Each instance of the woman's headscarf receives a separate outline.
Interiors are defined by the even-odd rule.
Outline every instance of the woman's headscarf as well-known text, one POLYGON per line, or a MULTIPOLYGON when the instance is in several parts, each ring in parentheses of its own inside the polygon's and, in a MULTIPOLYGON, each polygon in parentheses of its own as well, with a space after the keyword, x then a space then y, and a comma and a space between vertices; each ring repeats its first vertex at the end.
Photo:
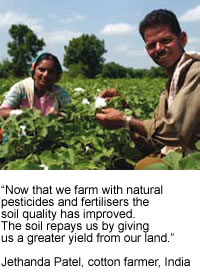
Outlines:
POLYGON ((50 53, 45 52, 39 55, 35 58, 34 58, 30 68, 29 70, 29 74, 32 78, 33 77, 35 70, 36 67, 39 61, 49 59, 49 57, 53 59, 57 67, 58 72, 60 75, 63 71, 62 72, 62 67, 57 57, 54 55, 50 53))

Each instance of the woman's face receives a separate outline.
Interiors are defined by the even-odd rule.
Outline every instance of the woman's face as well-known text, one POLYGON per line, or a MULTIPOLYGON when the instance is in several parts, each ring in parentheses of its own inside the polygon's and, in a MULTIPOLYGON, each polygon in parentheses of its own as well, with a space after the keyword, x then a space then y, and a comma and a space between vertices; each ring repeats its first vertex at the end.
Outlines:
POLYGON ((35 86, 39 91, 50 90, 51 90, 52 85, 58 81, 60 77, 60 74, 58 73, 53 60, 49 59, 45 59, 47 60, 41 60, 36 66, 33 78, 34 80, 35 86))

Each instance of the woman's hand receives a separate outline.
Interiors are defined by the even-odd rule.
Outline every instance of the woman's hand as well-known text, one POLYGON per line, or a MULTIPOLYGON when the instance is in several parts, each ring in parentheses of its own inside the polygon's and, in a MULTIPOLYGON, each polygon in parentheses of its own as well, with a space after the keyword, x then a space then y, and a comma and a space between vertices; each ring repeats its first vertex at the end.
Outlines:
POLYGON ((18 115, 22 114, 23 111, 20 109, 14 109, 4 108, 0 108, 0 116, 4 118, 7 118, 11 115, 18 115))
POLYGON ((0 116, 4 118, 8 118, 10 115, 10 113, 11 109, 1 108, 0 111, 0 116))

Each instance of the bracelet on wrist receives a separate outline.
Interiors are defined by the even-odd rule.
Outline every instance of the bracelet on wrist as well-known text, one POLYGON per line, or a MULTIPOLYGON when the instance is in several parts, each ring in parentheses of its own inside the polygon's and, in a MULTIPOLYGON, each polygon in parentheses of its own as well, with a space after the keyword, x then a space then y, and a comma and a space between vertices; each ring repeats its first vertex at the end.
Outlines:
POLYGON ((125 120, 125 128, 128 130, 130 130, 130 122, 132 118, 132 116, 127 116, 125 120))

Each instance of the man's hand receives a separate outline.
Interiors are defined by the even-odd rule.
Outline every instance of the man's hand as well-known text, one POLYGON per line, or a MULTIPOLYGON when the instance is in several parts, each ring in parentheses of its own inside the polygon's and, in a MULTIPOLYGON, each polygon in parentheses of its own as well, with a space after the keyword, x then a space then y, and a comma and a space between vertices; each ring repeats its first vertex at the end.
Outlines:
POLYGON ((103 98, 106 100, 104 101, 109 101, 110 99, 114 97, 119 96, 119 95, 118 91, 114 88, 110 89, 106 89, 100 93, 99 97, 103 98))
POLYGON ((126 119, 126 115, 125 115, 121 112, 113 108, 107 108, 102 110, 102 113, 98 113, 96 114, 96 118, 102 126, 103 126, 108 129, 113 129, 120 128, 125 126, 126 119))
MULTIPOLYGON (((100 93, 99 97, 104 98, 106 102, 110 101, 111 99, 115 97, 120 96, 119 92, 114 88, 110 88, 112 89, 106 89, 100 93)), ((131 108, 126 101, 127 100, 122 99, 121 101, 123 109, 124 108, 131 108)))

